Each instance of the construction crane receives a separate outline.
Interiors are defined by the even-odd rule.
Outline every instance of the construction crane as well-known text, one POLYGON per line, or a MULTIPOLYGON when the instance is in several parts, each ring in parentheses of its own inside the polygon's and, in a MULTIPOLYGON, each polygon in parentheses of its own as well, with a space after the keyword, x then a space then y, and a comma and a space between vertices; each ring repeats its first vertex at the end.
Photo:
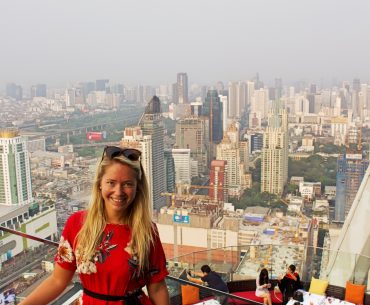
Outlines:
MULTIPOLYGON (((186 196, 189 194, 180 194, 174 193, 164 192, 160 194, 162 195, 160 196, 164 196, 171 197, 171 207, 175 207, 176 199, 177 196, 186 196)), ((191 194, 188 196, 191 196, 193 198, 209 198, 209 196, 207 195, 199 195, 191 194)))

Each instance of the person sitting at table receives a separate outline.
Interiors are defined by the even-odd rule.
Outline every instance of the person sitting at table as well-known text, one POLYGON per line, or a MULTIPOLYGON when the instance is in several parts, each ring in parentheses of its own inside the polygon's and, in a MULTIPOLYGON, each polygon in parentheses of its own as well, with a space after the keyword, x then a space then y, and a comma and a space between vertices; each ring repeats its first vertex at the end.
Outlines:
POLYGON ((256 289, 255 296, 263 298, 263 304, 273 305, 272 304, 271 295, 268 289, 272 286, 269 282, 268 269, 264 268, 260 271, 259 275, 256 280, 256 289))
MULTIPOLYGON (((187 276, 188 280, 199 284, 200 283, 207 283, 208 287, 219 290, 224 292, 229 293, 229 291, 227 285, 220 275, 214 271, 212 271, 209 265, 203 265, 201 268, 201 273, 196 272, 192 271, 188 271, 188 275, 187 276), (200 277, 200 279, 197 279, 191 275, 195 275, 200 277)), ((228 303, 228 298, 227 296, 214 293, 215 298, 218 300, 221 305, 227 305, 228 303)))
POLYGON ((295 265, 291 264, 288 268, 285 275, 278 278, 278 286, 283 296, 283 304, 287 304, 289 301, 293 296, 295 291, 299 289, 302 289, 302 285, 300 281, 300 277, 296 269, 295 265))

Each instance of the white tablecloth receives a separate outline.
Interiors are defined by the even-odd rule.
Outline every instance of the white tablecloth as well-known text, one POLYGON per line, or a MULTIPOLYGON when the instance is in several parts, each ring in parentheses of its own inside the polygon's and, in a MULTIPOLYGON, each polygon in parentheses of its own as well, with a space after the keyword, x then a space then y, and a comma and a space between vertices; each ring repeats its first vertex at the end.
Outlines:
MULTIPOLYGON (((355 304, 335 298, 331 297, 328 297, 311 293, 301 290, 300 291, 304 293, 303 294, 304 301, 300 304, 303 305, 355 305, 355 304)), ((296 300, 291 300, 286 304, 289 305, 293 305, 295 301, 296 300)))
POLYGON ((195 305, 204 305, 202 304, 207 305, 220 305, 220 303, 216 300, 205 300, 207 301, 202 301, 198 303, 194 304, 195 305))

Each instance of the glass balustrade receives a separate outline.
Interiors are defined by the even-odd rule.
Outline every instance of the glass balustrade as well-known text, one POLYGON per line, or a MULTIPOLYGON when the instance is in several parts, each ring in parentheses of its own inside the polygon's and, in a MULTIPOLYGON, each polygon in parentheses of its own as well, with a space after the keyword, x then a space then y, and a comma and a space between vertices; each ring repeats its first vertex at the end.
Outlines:
MULTIPOLYGON (((283 274, 291 263, 296 266, 307 289, 311 278, 328 279, 330 284, 345 288, 346 281, 368 285, 370 258, 352 253, 337 252, 322 248, 314 247, 305 247, 301 245, 244 245, 199 251, 168 259, 167 264, 170 275, 166 280, 170 294, 172 304, 182 304, 182 299, 186 293, 192 294, 201 302, 212 304, 210 300, 226 295, 221 292, 214 291, 205 286, 194 283, 189 283, 186 274, 188 270, 200 272, 201 265, 206 264, 219 273, 229 285, 230 291, 236 295, 234 304, 253 304, 253 291, 255 287, 255 280, 261 268, 267 268, 271 279, 276 285, 276 279, 283 274), (242 294, 248 290, 252 291, 252 294, 242 294)), ((0 229, 0 257, 1 261, 0 272, 0 296, 14 294, 18 301, 25 297, 43 280, 50 274, 53 268, 53 260, 56 250, 57 242, 29 237, 22 233, 14 234, 0 229), (25 246, 20 250, 16 249, 19 244, 25 246), (32 243, 32 247, 25 247, 32 243)), ((81 292, 78 276, 75 276, 73 282, 63 295, 53 304, 72 304, 81 292)), ((228 295, 230 301, 232 296, 228 295)))

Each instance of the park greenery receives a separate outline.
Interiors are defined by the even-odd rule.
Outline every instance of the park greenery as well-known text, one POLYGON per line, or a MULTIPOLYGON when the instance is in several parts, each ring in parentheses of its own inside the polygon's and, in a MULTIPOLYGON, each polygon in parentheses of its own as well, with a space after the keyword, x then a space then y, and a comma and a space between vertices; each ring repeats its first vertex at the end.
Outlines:
POLYGON ((277 195, 265 192, 261 193, 260 183, 254 182, 252 188, 246 190, 240 198, 230 198, 229 201, 234 205, 236 209, 244 209, 248 207, 255 206, 267 207, 273 209, 278 209, 282 211, 286 212, 287 208, 286 204, 283 202, 281 200, 277 195))
MULTIPOLYGON (((336 177, 337 159, 334 157, 323 157, 319 155, 313 155, 307 158, 299 160, 289 159, 288 172, 289 181, 292 176, 299 176, 304 177, 304 181, 309 182, 321 182, 323 187, 337 184, 336 183, 336 177)), ((261 178, 261 160, 256 160, 255 164, 255 168, 251 169, 252 174, 252 178, 254 182, 252 188, 245 191, 241 197, 242 198, 232 198, 228 200, 233 203, 236 208, 245 209, 246 207, 255 206, 269 207, 275 209, 279 209, 285 212, 287 207, 280 199, 277 195, 266 193, 267 192, 261 193, 261 188, 260 184, 261 178)), ((298 190, 298 186, 293 184, 288 183, 286 190, 286 193, 296 194, 298 190)), ((333 146, 330 146, 322 151, 328 152, 334 150, 333 146)))
POLYGON ((339 146, 329 143, 324 144, 319 142, 316 142, 314 146, 314 153, 318 153, 318 152, 322 153, 331 154, 343 154, 345 151, 345 145, 339 146))
POLYGON ((304 177, 304 181, 309 182, 321 182, 323 186, 332 186, 336 185, 336 179, 337 159, 334 157, 330 157, 326 158, 319 155, 313 155, 305 159, 297 160, 289 159, 289 163, 288 167, 289 173, 289 179, 293 176, 299 176, 304 177))

